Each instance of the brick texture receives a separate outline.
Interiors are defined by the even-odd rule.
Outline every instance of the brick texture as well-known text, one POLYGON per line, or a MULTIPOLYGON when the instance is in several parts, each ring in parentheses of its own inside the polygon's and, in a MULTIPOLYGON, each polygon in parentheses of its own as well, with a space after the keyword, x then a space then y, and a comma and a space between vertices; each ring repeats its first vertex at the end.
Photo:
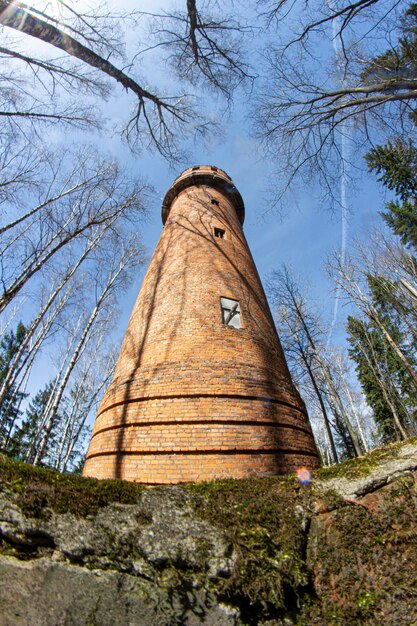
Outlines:
POLYGON ((304 404, 292 382, 257 271, 243 233, 244 206, 241 196, 226 173, 209 165, 188 169, 177 178, 165 197, 162 212, 164 227, 144 280, 127 329, 113 381, 100 404, 85 464, 84 475, 100 478, 119 478, 153 484, 170 483, 228 477, 260 476, 289 472, 302 465, 312 468, 318 466, 318 456, 304 404), (242 329, 227 326, 222 322, 220 297, 240 301, 242 329), (225 231, 225 239, 215 237, 215 227, 225 231))

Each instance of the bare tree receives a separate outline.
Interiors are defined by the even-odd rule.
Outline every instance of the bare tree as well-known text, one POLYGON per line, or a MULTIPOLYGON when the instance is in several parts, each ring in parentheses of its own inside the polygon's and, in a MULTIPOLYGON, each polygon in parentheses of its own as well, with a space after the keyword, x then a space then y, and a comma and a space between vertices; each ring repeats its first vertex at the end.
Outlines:
POLYGON ((3 292, 0 298, 0 312, 4 310, 28 282, 32 278, 66 248, 76 242, 87 241, 86 248, 96 236, 96 229, 109 228, 118 220, 135 219, 144 212, 143 201, 144 185, 121 174, 116 163, 106 162, 91 153, 83 164, 81 181, 79 178, 80 170, 78 163, 68 176, 64 175, 64 184, 60 184, 58 172, 54 172, 54 177, 47 183, 46 198, 29 210, 23 209, 15 219, 3 226, 2 241, 0 253, 0 276, 3 292), (50 194, 52 182, 57 184, 59 192, 50 194))
POLYGON ((252 28, 243 24, 241 19, 236 19, 235 15, 226 15, 227 6, 223 2, 221 6, 214 0, 203 1, 191 0, 184 0, 184 10, 171 11, 167 10, 159 14, 141 13, 152 18, 149 26, 150 34, 155 43, 140 50, 140 54, 146 53, 149 49, 162 48, 166 51, 168 60, 181 80, 185 79, 194 85, 204 84, 221 93, 230 101, 234 89, 240 84, 254 78, 248 62, 249 53, 244 47, 244 42, 253 32, 252 28))
POLYGON ((125 244, 120 238, 116 238, 111 247, 104 253, 107 261, 107 267, 102 263, 94 271, 96 285, 92 292, 97 294, 93 303, 93 307, 87 318, 80 316, 80 327, 75 341, 70 342, 70 347, 65 360, 65 365, 57 376, 56 381, 38 428, 38 442, 36 452, 33 461, 35 465, 40 463, 46 451, 50 434, 54 425, 58 409, 68 385, 71 376, 76 366, 96 332, 100 332, 100 322, 105 324, 108 317, 107 308, 120 290, 125 286, 127 273, 143 261, 143 252, 140 247, 137 238, 132 238, 125 244))
MULTIPOLYGON (((386 17, 400 4, 399 0, 343 0, 328 2, 320 0, 306 0, 304 7, 298 34, 291 40, 295 43, 306 40, 313 32, 321 32, 327 24, 336 22, 337 27, 335 35, 341 39, 349 35, 349 28, 354 28, 356 24, 364 21, 368 22, 368 34, 378 27, 376 12, 382 6, 382 15, 386 17)), ((266 20, 268 27, 279 24, 288 17, 291 12, 295 12, 298 7, 289 0, 257 0, 257 5, 259 16, 266 20)))
POLYGON ((86 422, 92 411, 96 406, 103 390, 110 382, 117 361, 118 351, 115 347, 111 348, 105 347, 105 353, 101 350, 107 330, 104 326, 96 336, 96 341, 90 343, 86 352, 86 358, 82 359, 82 363, 77 368, 75 379, 70 392, 68 413, 63 427, 59 443, 59 447, 55 462, 55 469, 65 472, 69 463, 73 461, 74 452, 80 444, 80 440, 86 428, 86 422), (103 352, 102 358, 97 357, 103 352))
POLYGON ((323 421, 333 460, 337 462, 339 458, 329 418, 328 405, 348 449, 352 448, 356 455, 361 455, 362 447, 343 402, 336 383, 334 374, 326 357, 324 344, 325 330, 317 315, 312 312, 305 295, 301 291, 289 270, 284 266, 282 270, 273 273, 269 288, 269 292, 277 306, 277 320, 280 335, 283 339, 290 366, 296 362, 301 370, 300 378, 307 377, 315 395, 323 417, 323 421))
MULTIPOLYGON (((64 98, 61 106, 57 101, 57 92, 63 92, 66 96, 83 91, 94 96, 105 97, 109 94, 109 83, 117 84, 135 97, 136 105, 133 114, 125 123, 124 134, 133 149, 142 149, 144 145, 153 146, 166 158, 176 158, 177 130, 182 135, 190 131, 205 132, 209 126, 195 106, 195 98, 184 92, 177 95, 160 95, 146 87, 135 77, 111 62, 110 57, 116 57, 126 66, 121 43, 115 39, 114 33, 123 30, 115 25, 118 17, 123 18, 123 23, 132 22, 135 16, 78 12, 72 4, 60 3, 61 15, 58 21, 51 12, 42 11, 23 3, 16 4, 10 0, 1 0, 0 5, 0 23, 13 31, 33 37, 69 56, 62 58, 35 58, 31 55, 20 53, 13 42, 0 48, 0 54, 14 64, 26 66, 32 73, 37 89, 30 91, 25 83, 17 81, 11 72, 4 76, 11 86, 0 105, 0 115, 10 120, 55 121, 83 125, 96 123, 97 106, 68 97, 64 98), (43 101, 39 95, 39 89, 46 93, 43 101)), ((230 90, 232 79, 246 77, 245 65, 235 51, 237 40, 228 40, 227 35, 240 30, 225 22, 202 19, 194 1, 189 0, 186 9, 186 33, 184 38, 176 29, 184 19, 183 13, 169 15, 170 27, 166 31, 170 38, 167 42, 172 47, 185 46, 180 52, 183 62, 187 58, 190 41, 193 63, 188 63, 187 80, 196 77, 192 65, 217 89, 225 93, 230 90), (218 38, 223 34, 227 37, 224 41, 218 38)), ((129 65, 131 70, 135 67, 136 56, 129 65)))
POLYGON ((29 326, 27 326, 25 336, 9 365, 9 369, 4 378, 0 390, 0 406, 10 388, 14 388, 17 394, 20 387, 16 384, 18 378, 33 354, 37 352, 42 344, 48 337, 55 321, 67 303, 73 289, 71 280, 84 261, 100 243, 111 224, 97 227, 97 232, 93 234, 91 241, 87 241, 81 254, 75 264, 72 258, 62 278, 60 275, 58 285, 53 285, 45 303, 40 309, 38 314, 29 326), (59 296, 64 291, 63 297, 59 296), (57 300, 57 306, 54 305, 57 300))
POLYGON ((396 354, 408 373, 415 388, 417 389, 417 374, 406 355, 390 333, 369 294, 364 283, 368 274, 367 269, 362 270, 356 265, 352 259, 348 259, 345 263, 341 262, 340 255, 334 254, 328 265, 330 273, 336 283, 343 291, 346 297, 369 319, 377 326, 385 338, 387 342, 396 354))
POLYGON ((264 141, 267 152, 287 171, 287 176, 276 197, 277 204, 281 201, 285 191, 300 178, 304 182, 314 182, 328 202, 337 199, 341 171, 347 172, 347 164, 351 164, 356 172, 358 165, 343 147, 347 140, 354 146, 353 154, 363 153, 381 133, 388 136, 413 130, 413 111, 417 95, 417 77, 412 70, 415 52, 413 22, 414 16, 404 17, 405 4, 396 0, 360 0, 353 2, 346 0, 310 0, 300 12, 295 2, 260 0, 258 5, 270 28, 279 23, 278 41, 269 42, 266 54, 268 72, 258 88, 254 111, 258 136, 264 141), (288 37, 280 37, 280 32, 288 32, 288 37))
POLYGON ((45 150, 40 150, 35 137, 29 135, 24 138, 17 138, 15 133, 9 132, 3 128, 0 132, 0 202, 2 206, 3 221, 7 214, 6 206, 17 208, 27 195, 32 193, 36 194, 42 185, 44 171, 48 166, 49 155, 45 150))
POLYGON ((387 235, 382 229, 376 229, 367 239, 366 245, 356 244, 359 263, 371 273, 378 284, 380 290, 386 300, 397 312, 401 319, 402 324, 406 327, 412 341, 417 341, 417 263, 415 258, 404 246, 399 243, 398 238, 387 235))
POLYGON ((361 415, 359 414, 358 403, 354 396, 360 395, 349 383, 347 373, 349 371, 350 365, 346 354, 341 350, 331 350, 329 362, 332 366, 336 386, 341 397, 344 405, 350 407, 349 413, 353 416, 353 420, 360 438, 362 449, 367 452, 370 448, 363 417, 363 403, 360 409, 361 415))
MULTIPOLYGON (((70 286, 56 302, 54 307, 48 307, 48 309, 42 312, 42 316, 36 320, 41 326, 35 336, 34 324, 31 324, 21 344, 10 362, 1 387, 0 396, 0 406, 4 405, 7 401, 8 408, 3 413, 3 423, 7 423, 9 417, 9 413, 15 400, 19 397, 23 397, 22 391, 27 383, 31 373, 34 362, 38 356, 43 344, 56 333, 56 326, 60 319, 67 305, 72 294, 70 286)), ((4 445, 6 449, 16 422, 12 419, 10 426, 4 445)))
MULTIPOLYGON (((333 462, 338 462, 339 458, 330 424, 330 421, 319 375, 317 371, 317 366, 314 361, 314 351, 310 341, 306 340, 304 334, 299 332, 299 328, 298 319, 294 317, 286 307, 287 306, 280 304, 278 311, 279 318, 286 327, 288 334, 284 334, 280 333, 281 339, 284 339, 284 348, 287 355, 290 355, 290 368, 294 363, 293 354, 303 370, 307 373, 318 402, 325 428, 327 442, 330 449, 333 462)), ((296 377, 302 384, 303 376, 303 371, 296 377)))

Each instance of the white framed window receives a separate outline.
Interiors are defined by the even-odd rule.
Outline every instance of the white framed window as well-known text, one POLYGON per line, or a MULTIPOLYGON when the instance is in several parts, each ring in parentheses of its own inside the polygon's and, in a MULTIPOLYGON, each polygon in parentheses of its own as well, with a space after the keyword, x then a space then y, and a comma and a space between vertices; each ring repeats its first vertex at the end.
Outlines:
POLYGON ((224 325, 236 328, 242 328, 240 302, 229 298, 220 297, 222 321, 224 325))

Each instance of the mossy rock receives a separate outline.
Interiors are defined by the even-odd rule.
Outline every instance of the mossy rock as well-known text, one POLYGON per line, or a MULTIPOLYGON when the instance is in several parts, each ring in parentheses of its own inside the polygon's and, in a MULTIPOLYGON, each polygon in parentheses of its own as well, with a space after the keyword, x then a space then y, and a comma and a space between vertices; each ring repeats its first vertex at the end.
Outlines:
POLYGON ((344 478, 346 479, 363 477, 371 474, 381 463, 385 463, 398 457, 400 450, 406 445, 417 445, 417 437, 409 439, 405 442, 398 442, 376 448, 371 451, 362 457, 350 459, 338 464, 327 467, 323 467, 315 472, 315 476, 321 480, 325 480, 335 478, 344 478))
POLYGON ((37 467, 14 460, 0 453, 0 480, 2 484, 16 495, 17 502, 25 513, 33 517, 48 515, 47 510, 50 509, 58 513, 71 513, 81 517, 95 514, 98 509, 114 502, 125 504, 135 504, 145 488, 137 484, 119 480, 101 480, 86 478, 72 474, 64 474, 45 468, 37 467))
MULTIPOLYGON (((315 472, 311 484, 302 485, 295 476, 225 480, 149 489, 137 484, 116 480, 100 481, 29 466, 0 455, 0 477, 5 497, 36 521, 32 528, 49 528, 52 535, 59 524, 70 523, 68 513, 73 515, 75 540, 86 536, 86 528, 95 527, 91 538, 97 541, 97 531, 106 532, 108 548, 97 556, 88 552, 70 562, 92 570, 117 571, 122 585, 130 586, 129 577, 142 580, 140 588, 155 599, 161 593, 180 610, 168 623, 187 623, 185 616, 192 612, 191 624, 208 623, 203 615, 214 606, 223 607, 215 619, 232 625, 305 626, 372 624, 383 623, 388 626, 417 624, 416 603, 409 604, 417 586, 413 565, 417 560, 416 521, 417 491, 411 471, 417 467, 417 439, 374 450, 369 455, 315 472), (361 484, 364 497, 349 499, 337 486, 361 484), (133 532, 125 521, 136 515, 133 532)), ((31 561, 23 547, 16 546, 3 552, 26 562, 31 561)), ((40 546, 38 556, 43 558, 43 550, 59 550, 40 546)))

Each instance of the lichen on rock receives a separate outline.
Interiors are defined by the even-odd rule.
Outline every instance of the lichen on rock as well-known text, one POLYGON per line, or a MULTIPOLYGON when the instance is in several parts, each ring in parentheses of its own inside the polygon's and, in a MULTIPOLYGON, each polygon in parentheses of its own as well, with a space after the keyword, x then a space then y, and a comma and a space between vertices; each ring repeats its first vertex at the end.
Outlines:
POLYGON ((310 485, 301 485, 294 476, 220 481, 149 489, 119 481, 98 481, 59 474, 0 458, 0 601, 3 623, 9 626, 46 626, 62 624, 188 625, 237 626, 252 625, 287 626, 381 624, 392 626, 417 624, 417 511, 417 442, 413 440, 404 444, 381 449, 361 459, 317 472, 310 485))

